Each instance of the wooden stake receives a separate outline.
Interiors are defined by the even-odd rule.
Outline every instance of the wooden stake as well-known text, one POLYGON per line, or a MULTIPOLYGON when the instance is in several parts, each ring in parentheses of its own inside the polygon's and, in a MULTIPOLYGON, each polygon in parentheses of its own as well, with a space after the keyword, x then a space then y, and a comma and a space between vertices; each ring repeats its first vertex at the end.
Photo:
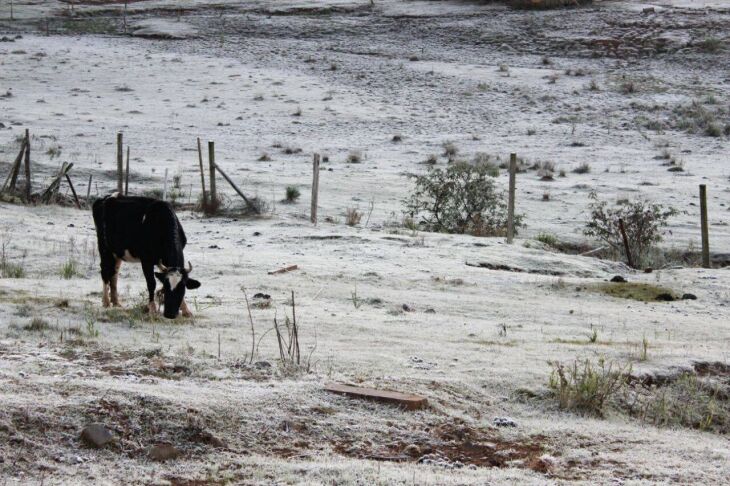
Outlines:
POLYGON ((320 155, 316 152, 313 157, 313 177, 312 188, 311 203, 310 218, 312 223, 316 225, 317 223, 318 194, 319 182, 320 160, 320 155))
POLYGON ((210 195, 211 207, 215 205, 217 201, 216 180, 216 176, 215 172, 216 168, 215 159, 215 150, 213 141, 208 141, 208 153, 209 163, 210 195))
POLYGON ((74 187, 68 173, 66 173, 65 176, 66 179, 72 192, 77 209, 81 209, 81 207, 80 202, 74 187))
POLYGON ((18 155, 11 166, 11 169, 5 182, 2 188, 2 192, 6 190, 14 190, 19 171, 20 166, 23 159, 24 154, 26 146, 26 140, 24 139, 21 143, 21 147, 18 155))
POLYGON ((131 147, 127 146, 126 162, 125 181, 124 196, 128 195, 129 180, 130 170, 130 148, 131 147))
POLYGON ((119 194, 123 194, 123 181, 124 177, 123 158, 123 135, 120 131, 117 135, 117 191, 119 194))
POLYGON ((91 186, 92 180, 92 174, 90 174, 89 177, 88 185, 87 189, 86 200, 87 204, 89 203, 91 186))
POLYGON ((517 162, 517 157, 515 153, 510 154, 509 175, 508 211, 507 232, 507 243, 511 244, 513 243, 515 227, 514 226, 515 198, 517 162))
POLYGON ((166 167, 165 171, 163 187, 163 195, 162 200, 165 201, 167 200, 167 188, 168 174, 168 170, 166 167))
POLYGON ((202 192, 202 207, 204 212, 206 211, 208 206, 206 190, 203 162, 202 150, 200 138, 198 136, 197 140, 197 144, 199 160, 199 164, 201 180, 202 192))
POLYGON ((31 178, 30 155, 31 147, 30 142, 30 138, 29 129, 25 129, 25 154, 24 158, 25 166, 26 188, 26 200, 30 202, 31 192, 31 178))
POLYGON ((629 245, 629 241, 626 233, 623 219, 619 219, 619 228, 622 238, 627 259, 628 264, 631 268, 635 268, 629 245))
POLYGON ((702 184, 699 186, 700 190, 700 201, 701 223, 702 247, 702 264, 704 268, 710 268, 709 234, 707 209, 706 188, 706 184, 702 184))

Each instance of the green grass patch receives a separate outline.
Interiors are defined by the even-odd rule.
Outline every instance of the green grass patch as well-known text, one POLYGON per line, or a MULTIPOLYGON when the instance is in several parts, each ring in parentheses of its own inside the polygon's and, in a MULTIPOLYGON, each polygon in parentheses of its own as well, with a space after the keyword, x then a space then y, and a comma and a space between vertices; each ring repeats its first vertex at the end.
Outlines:
POLYGON ((601 283, 585 287, 589 290, 618 298, 629 299, 645 302, 666 301, 677 300, 678 296, 671 290, 667 288, 651 284, 630 282, 622 283, 601 283))

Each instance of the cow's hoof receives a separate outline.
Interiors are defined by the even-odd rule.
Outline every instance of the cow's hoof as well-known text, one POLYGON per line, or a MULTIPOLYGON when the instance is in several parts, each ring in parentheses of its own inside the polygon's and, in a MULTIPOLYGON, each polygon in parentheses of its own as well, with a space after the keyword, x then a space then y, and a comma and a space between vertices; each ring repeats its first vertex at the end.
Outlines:
POLYGON ((188 311, 181 311, 181 315, 186 318, 190 318, 194 316, 193 315, 192 312, 188 311))
POLYGON ((118 302, 113 302, 112 305, 112 307, 122 307, 122 305, 118 302))
POLYGON ((147 307, 149 315, 157 315, 159 312, 157 306, 154 302, 149 302, 147 307))
POLYGON ((104 308, 109 308, 111 304, 107 301, 103 301, 102 305, 103 305, 104 308))

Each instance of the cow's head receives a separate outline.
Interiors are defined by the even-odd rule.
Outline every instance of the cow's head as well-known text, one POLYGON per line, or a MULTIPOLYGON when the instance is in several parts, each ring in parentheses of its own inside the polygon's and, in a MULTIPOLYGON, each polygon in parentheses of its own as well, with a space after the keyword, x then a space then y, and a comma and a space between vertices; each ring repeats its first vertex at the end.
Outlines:
POLYGON ((188 268, 172 267, 165 267, 161 261, 157 264, 161 272, 155 272, 155 276, 159 279, 163 286, 164 294, 164 317, 170 319, 175 319, 179 312, 181 304, 185 295, 186 289, 195 289, 201 286, 200 282, 189 277, 192 270, 192 265, 188 262, 188 268))

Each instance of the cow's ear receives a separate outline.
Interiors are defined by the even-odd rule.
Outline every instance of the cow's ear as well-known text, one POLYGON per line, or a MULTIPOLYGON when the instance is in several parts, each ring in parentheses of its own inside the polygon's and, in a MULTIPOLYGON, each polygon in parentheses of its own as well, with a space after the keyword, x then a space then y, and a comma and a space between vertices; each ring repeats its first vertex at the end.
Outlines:
POLYGON ((160 281, 164 283, 164 279, 166 276, 166 274, 164 273, 155 272, 154 274, 160 281))
POLYGON ((200 282, 194 279, 189 278, 186 282, 186 288, 191 290, 199 288, 202 284, 200 282))

